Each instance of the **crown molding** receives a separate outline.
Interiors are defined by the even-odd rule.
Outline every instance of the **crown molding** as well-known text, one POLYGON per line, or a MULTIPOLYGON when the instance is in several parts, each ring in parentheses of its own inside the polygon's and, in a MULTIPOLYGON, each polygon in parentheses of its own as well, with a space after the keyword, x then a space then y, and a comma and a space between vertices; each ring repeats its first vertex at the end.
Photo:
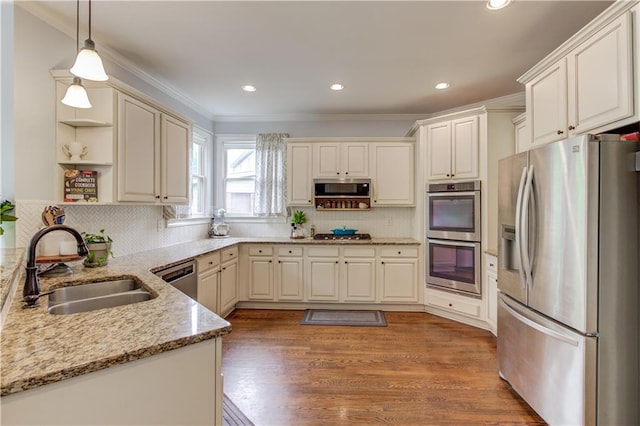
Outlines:
MULTIPOLYGON (((98 38, 93 37, 101 56, 145 82, 191 109, 207 118, 211 118, 211 112, 202 106, 167 82, 150 74, 103 43, 98 38)), ((76 33, 75 26, 71 25, 57 14, 53 13, 41 4, 36 2, 18 0, 15 2, 16 6, 21 8, 72 39, 75 39, 76 33)))
POLYGON ((296 122, 313 121, 371 121, 375 120, 380 121, 412 121, 425 118, 430 114, 324 114, 302 113, 292 113, 288 114, 251 115, 235 116, 214 116, 213 121, 217 122, 283 122, 292 121, 296 122))

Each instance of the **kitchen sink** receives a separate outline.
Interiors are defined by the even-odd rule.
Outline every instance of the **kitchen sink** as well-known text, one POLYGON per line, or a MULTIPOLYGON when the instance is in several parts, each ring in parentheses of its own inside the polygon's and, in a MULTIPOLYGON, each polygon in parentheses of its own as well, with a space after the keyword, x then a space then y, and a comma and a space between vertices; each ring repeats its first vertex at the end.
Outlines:
POLYGON ((141 284, 138 280, 131 278, 89 283, 64 287, 52 291, 49 296, 48 312, 52 314, 70 314, 115 307, 149 300, 155 297, 152 293, 143 288, 141 284))

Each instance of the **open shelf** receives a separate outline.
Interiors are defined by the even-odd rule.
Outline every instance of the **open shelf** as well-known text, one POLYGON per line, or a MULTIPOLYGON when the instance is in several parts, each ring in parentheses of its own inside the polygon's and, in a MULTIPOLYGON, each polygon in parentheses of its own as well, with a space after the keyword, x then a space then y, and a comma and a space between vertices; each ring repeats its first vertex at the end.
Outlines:
POLYGON ((74 165, 99 166, 111 166, 114 164, 111 162, 104 162, 88 160, 82 160, 74 161, 70 160, 67 160, 63 161, 58 161, 58 164, 63 165, 71 165, 76 166, 74 165))
POLYGON ((72 119, 61 120, 58 122, 74 127, 111 127, 114 125, 111 123, 92 119, 82 118, 72 119))

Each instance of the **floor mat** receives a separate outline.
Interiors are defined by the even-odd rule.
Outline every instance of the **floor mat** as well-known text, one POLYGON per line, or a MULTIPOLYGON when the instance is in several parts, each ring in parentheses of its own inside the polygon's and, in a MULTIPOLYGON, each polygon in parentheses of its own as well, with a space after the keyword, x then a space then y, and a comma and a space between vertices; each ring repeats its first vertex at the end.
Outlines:
POLYGON ((378 310, 374 311, 360 310, 326 310, 310 309, 305 311, 300 324, 305 325, 324 325, 347 326, 361 326, 386 327, 387 323, 383 312, 378 310))
POLYGON ((223 402, 223 426, 254 426, 254 423, 249 420, 244 414, 225 394, 223 402))

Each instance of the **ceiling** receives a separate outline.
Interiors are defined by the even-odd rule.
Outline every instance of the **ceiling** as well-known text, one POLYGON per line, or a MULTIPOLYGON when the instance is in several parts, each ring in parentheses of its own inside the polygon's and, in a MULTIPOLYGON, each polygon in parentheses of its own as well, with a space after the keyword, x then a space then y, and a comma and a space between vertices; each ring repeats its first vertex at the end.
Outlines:
MULTIPOLYGON (((176 93, 190 106, 214 120, 256 116, 360 114, 429 114, 523 91, 516 79, 612 3, 608 1, 557 1, 515 0, 505 9, 489 12, 483 0, 465 1, 257 1, 93 1, 93 35, 98 51, 133 64, 176 93), (329 91, 329 84, 341 82, 346 88, 340 92, 329 91), (450 82, 451 88, 437 91, 433 85, 442 81, 450 82), (245 83, 257 86, 257 92, 247 93, 240 89, 245 83)), ((75 35, 75 1, 39 1, 34 5, 75 35)), ((87 1, 81 0, 81 40, 86 37, 87 1)))

